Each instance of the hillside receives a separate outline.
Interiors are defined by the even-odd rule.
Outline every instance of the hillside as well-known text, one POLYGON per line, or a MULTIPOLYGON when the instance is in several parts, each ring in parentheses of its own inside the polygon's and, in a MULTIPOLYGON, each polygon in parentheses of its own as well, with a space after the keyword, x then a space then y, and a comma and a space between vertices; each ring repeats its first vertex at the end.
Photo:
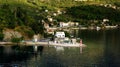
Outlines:
POLYGON ((84 1, 66 0, 0 0, 0 31, 1 31, 6 28, 8 28, 16 30, 22 33, 27 33, 25 34, 32 36, 30 35, 41 33, 39 34, 45 35, 45 29, 43 24, 46 23, 53 25, 54 25, 61 21, 66 21, 64 22, 71 21, 75 21, 79 22, 83 24, 88 24, 88 21, 91 20, 101 20, 105 18, 110 19, 111 21, 111 23, 119 24, 120 20, 119 21, 120 15, 120 10, 118 9, 114 9, 109 7, 99 6, 101 4, 109 4, 113 5, 120 6, 120 0, 96 0, 90 1, 92 0, 84 1), (57 13, 58 9, 59 10, 63 13, 55 16, 52 15, 56 13, 57 13), (54 20, 55 21, 51 23, 48 19, 49 18, 53 18, 54 20))

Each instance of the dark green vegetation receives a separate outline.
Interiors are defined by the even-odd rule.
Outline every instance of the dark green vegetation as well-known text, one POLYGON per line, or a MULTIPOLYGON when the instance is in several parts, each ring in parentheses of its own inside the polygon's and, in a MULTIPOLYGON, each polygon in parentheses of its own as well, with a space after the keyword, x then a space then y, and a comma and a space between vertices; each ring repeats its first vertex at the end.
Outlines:
POLYGON ((10 1, 6 2, 2 1, 4 2, 0 4, 0 30, 3 30, 5 28, 14 29, 22 33, 27 35, 28 37, 32 37, 32 36, 34 33, 39 34, 37 33, 44 34, 44 30, 43 23, 40 21, 43 19, 45 19, 45 15, 42 13, 44 9, 44 6, 43 9, 40 9, 36 7, 31 6, 26 3, 26 5, 24 2, 20 2, 20 3, 16 1, 10 1))
POLYGON ((42 25, 43 27, 42 23, 41 23, 37 20, 43 19, 41 18, 40 17, 36 15, 37 14, 32 12, 34 12, 34 8, 31 8, 31 7, 28 9, 26 9, 20 6, 13 7, 9 4, 2 4, 0 8, 0 20, 1 24, 0 25, 0 29, 7 28, 15 29, 13 28, 20 26, 24 27, 27 26, 31 28, 35 33, 37 33, 41 32, 42 34, 43 30, 39 30, 40 28, 43 29, 42 25), (31 11, 28 10, 31 9, 31 11))
POLYGON ((97 6, 102 3, 104 4, 107 3, 111 3, 113 5, 120 6, 120 2, 117 2, 120 0, 98 0, 83 2, 77 2, 73 0, 0 0, 0 30, 3 30, 5 28, 14 29, 29 36, 32 36, 34 34, 39 34, 37 33, 44 34, 45 32, 44 23, 44 22, 41 21, 44 20, 45 22, 46 23, 51 24, 48 20, 47 18, 49 18, 46 16, 51 16, 52 18, 56 20, 53 24, 59 24, 56 22, 63 21, 76 21, 81 23, 85 25, 86 24, 88 24, 90 20, 96 20, 100 21, 105 18, 109 19, 112 25, 113 24, 119 24, 120 19, 120 10, 118 9, 114 9, 109 7, 97 6), (52 16, 53 13, 57 12, 57 10, 60 10, 65 13, 56 16, 52 16), (46 8, 49 12, 45 12, 46 8))
POLYGON ((84 6, 80 6, 68 8, 67 13, 66 14, 71 16, 73 19, 71 20, 75 21, 90 20, 102 20, 107 18, 108 19, 112 22, 117 23, 119 23, 120 19, 119 20, 120 16, 120 11, 119 10, 107 7, 100 6, 90 5, 86 5, 84 6))
POLYGON ((19 43, 22 39, 21 38, 17 38, 15 37, 11 39, 11 42, 15 43, 19 43))
POLYGON ((2 41, 4 37, 4 35, 1 31, 0 33, 0 41, 2 41))
POLYGON ((115 2, 114 4, 119 7, 120 7, 120 2, 115 2))

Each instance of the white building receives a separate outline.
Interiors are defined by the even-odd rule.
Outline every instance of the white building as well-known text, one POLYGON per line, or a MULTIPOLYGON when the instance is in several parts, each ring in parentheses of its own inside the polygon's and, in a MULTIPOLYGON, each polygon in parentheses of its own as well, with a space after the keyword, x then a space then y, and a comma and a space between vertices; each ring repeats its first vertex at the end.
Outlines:
POLYGON ((69 27, 74 26, 78 26, 80 24, 77 22, 72 22, 70 21, 66 23, 64 22, 60 22, 60 27, 69 27))
POLYGON ((48 21, 52 22, 53 20, 53 18, 48 18, 48 21))
POLYGON ((103 19, 103 22, 109 22, 109 19, 103 19))
POLYGON ((69 27, 69 23, 60 22, 60 27, 69 27))
POLYGON ((65 33, 63 32, 56 32, 55 35, 57 38, 65 38, 65 33))

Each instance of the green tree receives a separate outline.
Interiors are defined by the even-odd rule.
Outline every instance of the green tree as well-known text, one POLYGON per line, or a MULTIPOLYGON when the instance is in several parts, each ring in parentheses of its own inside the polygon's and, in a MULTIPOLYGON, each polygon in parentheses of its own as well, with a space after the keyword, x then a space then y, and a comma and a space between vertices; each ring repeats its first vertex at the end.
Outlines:
POLYGON ((29 37, 27 38, 32 38, 35 33, 34 32, 31 27, 27 26, 19 26, 15 28, 15 30, 22 33, 22 35, 29 37))

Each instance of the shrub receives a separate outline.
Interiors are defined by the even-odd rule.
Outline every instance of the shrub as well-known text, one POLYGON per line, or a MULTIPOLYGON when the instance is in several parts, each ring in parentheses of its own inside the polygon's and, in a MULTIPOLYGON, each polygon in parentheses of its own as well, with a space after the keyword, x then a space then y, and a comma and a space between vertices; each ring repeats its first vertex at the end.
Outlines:
POLYGON ((70 37, 70 35, 66 30, 65 33, 65 37, 70 37))
POLYGON ((13 37, 11 40, 11 42, 15 43, 19 43, 22 39, 21 38, 13 37))
POLYGON ((34 31, 32 30, 26 30, 25 32, 29 38, 32 38, 34 34, 34 31))
POLYGON ((27 36, 28 38, 32 38, 34 34, 34 31, 28 26, 19 26, 15 28, 15 30, 21 32, 23 36, 27 36))
POLYGON ((4 37, 4 34, 0 32, 0 41, 2 41, 4 37))
POLYGON ((114 5, 118 6, 119 8, 120 6, 120 2, 115 2, 114 5))

